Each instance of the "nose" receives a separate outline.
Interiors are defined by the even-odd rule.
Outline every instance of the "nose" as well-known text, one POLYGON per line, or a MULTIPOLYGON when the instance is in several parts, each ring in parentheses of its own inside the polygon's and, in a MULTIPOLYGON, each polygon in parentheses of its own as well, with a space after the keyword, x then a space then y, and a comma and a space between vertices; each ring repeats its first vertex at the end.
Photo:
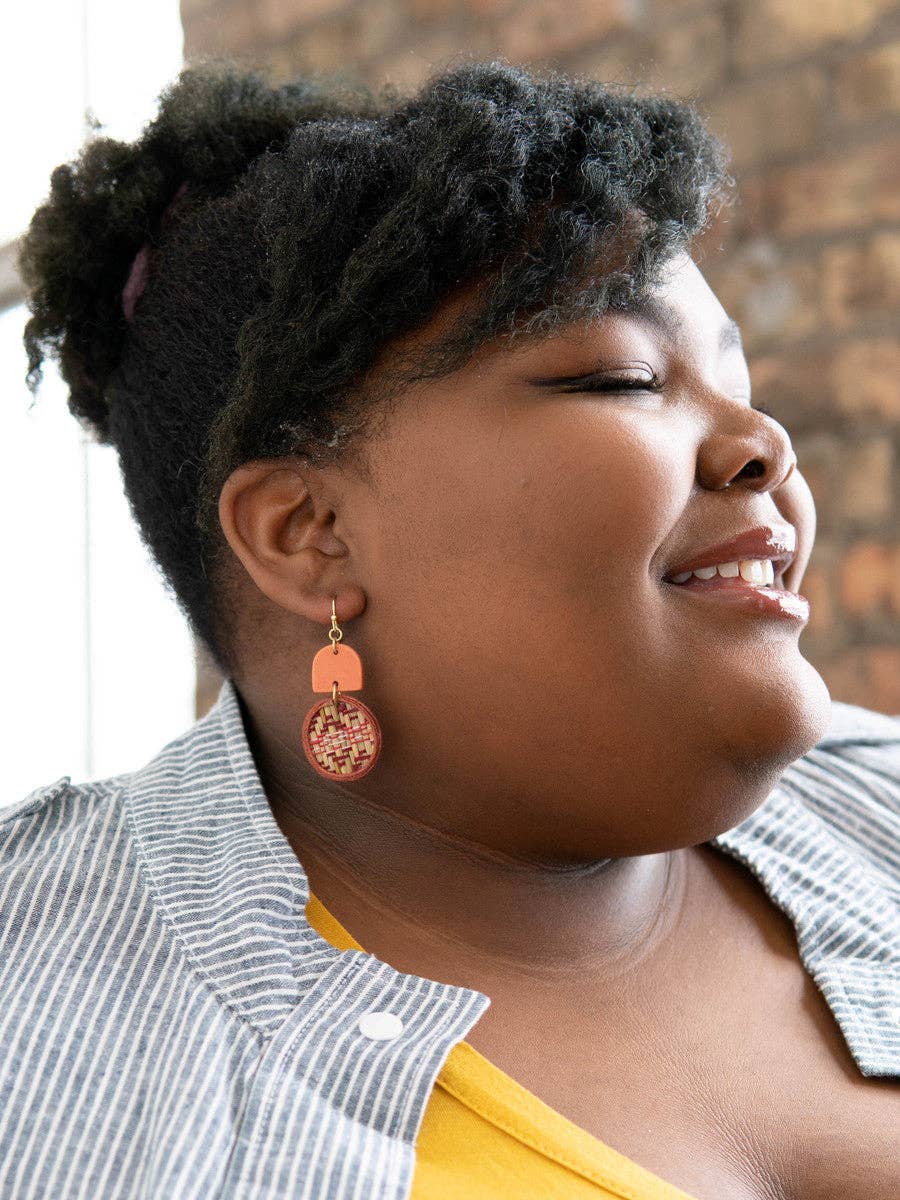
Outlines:
POLYGON ((788 433, 783 426, 767 414, 755 409, 744 408, 740 417, 742 428, 731 432, 718 428, 711 432, 701 448, 698 458, 698 483, 709 490, 723 490, 736 484, 742 484, 757 492, 774 491, 785 483, 797 465, 797 459, 788 433))

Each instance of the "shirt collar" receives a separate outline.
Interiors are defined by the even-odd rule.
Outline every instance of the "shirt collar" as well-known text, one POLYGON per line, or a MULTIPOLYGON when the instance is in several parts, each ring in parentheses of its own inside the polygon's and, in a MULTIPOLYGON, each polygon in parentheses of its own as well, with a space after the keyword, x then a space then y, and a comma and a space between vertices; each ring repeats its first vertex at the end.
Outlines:
MULTIPOLYGON (((180 936, 193 965, 227 1006, 265 1033, 272 1031, 327 973, 339 970, 343 955, 356 955, 366 968, 396 981, 400 990, 421 988, 422 978, 402 974, 365 952, 337 950, 310 925, 304 913, 310 892, 307 875, 275 819, 265 795, 248 742, 236 690, 227 680, 210 712, 128 780, 127 802, 142 859, 163 911, 180 936)), ((893 1032, 900 979, 900 953, 888 933, 896 924, 896 909, 874 878, 859 871, 859 862, 801 802, 789 768, 765 802, 744 822, 709 843, 743 862, 795 925, 804 963, 824 993, 860 1065, 884 1064, 883 1041, 893 1032), (815 931, 850 922, 857 936, 843 940, 843 951, 829 956, 820 951, 815 931), (862 979, 875 986, 874 963, 879 964, 884 1003, 873 1018, 870 996, 859 991, 862 979), (846 880, 853 879, 852 903, 848 903, 846 880), (800 846, 817 848, 814 854, 797 855, 800 846), (880 1044, 876 1054, 869 1053, 873 1037, 880 1044)), ((838 745, 866 736, 897 737, 897 722, 865 710, 835 702, 831 728, 820 746, 838 745)), ((476 990, 426 980, 435 987, 431 999, 455 1007, 472 1025, 491 1002, 476 990)), ((900 1040, 893 1040, 889 1070, 900 1073, 900 1040)))
POLYGON ((878 804, 871 797, 885 786, 874 767, 865 768, 857 759, 850 770, 841 757, 843 747, 900 745, 900 727, 895 717, 834 700, 829 730, 815 747, 786 769, 765 802, 744 821, 709 843, 741 862, 755 875, 772 901, 794 923, 801 961, 825 998, 862 1073, 868 1075, 900 1076, 900 905, 897 894, 885 885, 885 871, 876 870, 871 861, 877 841, 870 819, 878 804), (838 822, 823 819, 816 808, 826 786, 838 822))
POLYGON ((246 736, 236 690, 227 680, 214 707, 183 735, 171 743, 144 768, 129 777, 126 799, 140 854, 163 912, 177 932, 194 967, 230 1009, 266 1034, 275 1031, 287 1015, 327 976, 338 975, 349 954, 364 971, 378 976, 379 987, 389 980, 399 989, 457 1010, 472 1025, 491 1000, 478 991, 432 981, 427 989, 420 978, 399 973, 370 954, 334 948, 312 928, 304 914, 310 890, 306 874, 271 812, 246 736))

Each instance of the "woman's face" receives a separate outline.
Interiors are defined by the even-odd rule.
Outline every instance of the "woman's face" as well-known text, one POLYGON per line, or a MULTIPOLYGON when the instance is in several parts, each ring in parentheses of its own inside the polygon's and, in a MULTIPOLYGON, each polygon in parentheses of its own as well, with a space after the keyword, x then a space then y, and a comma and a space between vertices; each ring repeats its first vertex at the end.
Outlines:
POLYGON ((673 259, 652 315, 612 314, 537 344, 485 348, 460 373, 412 387, 370 452, 376 492, 351 537, 356 576, 368 596, 364 614, 345 629, 345 641, 361 648, 367 675, 362 697, 383 721, 382 763, 358 787, 381 802, 416 814, 423 791, 433 798, 440 826, 506 851, 564 862, 647 853, 700 843, 740 822, 763 801, 783 769, 825 735, 831 701, 823 680, 797 647, 804 623, 699 599, 663 580, 663 574, 696 553, 758 525, 795 526, 798 552, 785 584, 797 592, 814 541, 815 507, 783 426, 751 408, 748 369, 738 342, 728 337, 729 319, 690 257, 673 259), (596 371, 607 391, 565 390, 570 384, 538 385, 538 378, 581 377, 596 371), (660 379, 659 390, 614 390, 609 374, 628 380, 660 379), (756 458, 766 470, 736 478, 756 458))

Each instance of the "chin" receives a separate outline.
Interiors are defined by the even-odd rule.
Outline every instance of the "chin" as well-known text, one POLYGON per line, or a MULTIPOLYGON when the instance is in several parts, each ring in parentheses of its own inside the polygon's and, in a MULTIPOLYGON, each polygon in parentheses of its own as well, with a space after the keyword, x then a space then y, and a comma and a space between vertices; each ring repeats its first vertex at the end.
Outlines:
POLYGON ((731 695, 732 704, 708 704, 709 722, 703 734, 709 741, 703 752, 697 747, 697 758, 705 757, 707 765, 701 774, 708 788, 684 791, 681 772, 671 774, 664 782, 660 794, 666 800, 664 809, 648 815, 639 846, 625 846, 611 856, 618 857, 656 853, 702 844, 739 825, 764 803, 788 766, 812 749, 826 734, 831 722, 832 699, 823 678, 806 659, 801 670, 793 673, 787 685, 777 687, 774 682, 758 688, 750 702, 744 702, 736 692, 731 695))
POLYGON ((743 707, 740 718, 730 730, 722 730, 722 755, 744 771, 756 771, 764 778, 776 770, 780 772, 815 746, 826 734, 831 723, 832 699, 824 680, 814 666, 805 659, 801 659, 796 670, 786 677, 761 681, 756 687, 751 701, 743 707))
POLYGON ((721 754, 720 759, 731 778, 731 785, 718 789, 707 810, 698 807, 695 799, 691 811, 691 830, 679 841, 682 846, 695 845, 708 841, 746 820, 768 797, 787 768, 811 750, 827 734, 831 721, 832 699, 824 681, 812 665, 804 660, 807 671, 789 689, 763 689, 753 705, 746 709, 739 733, 721 754), (721 799, 723 795, 742 801, 723 805, 721 799))

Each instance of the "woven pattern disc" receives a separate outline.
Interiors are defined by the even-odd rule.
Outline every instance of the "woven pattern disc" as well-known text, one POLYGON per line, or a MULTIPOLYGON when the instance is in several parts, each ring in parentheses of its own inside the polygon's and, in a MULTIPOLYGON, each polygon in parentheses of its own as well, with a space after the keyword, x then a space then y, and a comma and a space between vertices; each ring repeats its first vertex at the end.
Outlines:
POLYGON ((302 731, 302 740, 307 757, 318 772, 328 778, 346 781, 360 778, 374 766, 381 748, 381 733, 377 718, 363 702, 338 694, 336 705, 330 697, 315 703, 305 716, 302 731))

